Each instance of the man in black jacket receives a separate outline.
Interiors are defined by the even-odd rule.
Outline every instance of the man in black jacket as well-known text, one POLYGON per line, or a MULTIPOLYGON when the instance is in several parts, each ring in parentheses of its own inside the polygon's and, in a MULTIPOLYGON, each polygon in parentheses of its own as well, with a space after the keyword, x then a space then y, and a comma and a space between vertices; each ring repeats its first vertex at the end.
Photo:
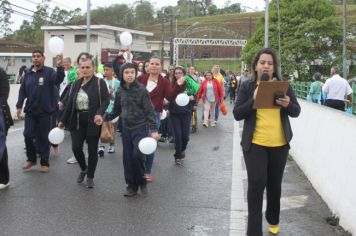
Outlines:
POLYGON ((27 98, 24 110, 25 114, 26 112, 24 133, 27 156, 27 160, 22 167, 25 170, 29 169, 36 164, 36 155, 38 151, 41 158, 41 165, 40 172, 45 173, 49 171, 49 160, 50 144, 48 140, 48 135, 52 126, 53 113, 57 111, 58 97, 58 85, 62 82, 65 77, 63 63, 63 55, 56 55, 57 69, 56 73, 53 68, 44 66, 45 57, 41 50, 35 50, 32 54, 32 59, 33 65, 26 74, 20 88, 17 106, 17 116, 20 118, 24 101, 27 98))

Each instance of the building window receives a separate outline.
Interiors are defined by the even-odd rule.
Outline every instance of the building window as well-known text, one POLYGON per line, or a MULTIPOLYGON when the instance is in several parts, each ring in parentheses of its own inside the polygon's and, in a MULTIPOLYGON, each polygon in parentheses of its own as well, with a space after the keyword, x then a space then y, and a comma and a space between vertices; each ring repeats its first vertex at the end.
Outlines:
POLYGON ((23 57, 21 61, 23 62, 21 63, 26 63, 26 59, 24 58, 23 57))
MULTIPOLYGON (((86 35, 75 35, 75 43, 82 43, 86 42, 86 35)), ((98 35, 95 35, 91 34, 90 37, 90 41, 91 43, 99 41, 98 40, 98 35)))

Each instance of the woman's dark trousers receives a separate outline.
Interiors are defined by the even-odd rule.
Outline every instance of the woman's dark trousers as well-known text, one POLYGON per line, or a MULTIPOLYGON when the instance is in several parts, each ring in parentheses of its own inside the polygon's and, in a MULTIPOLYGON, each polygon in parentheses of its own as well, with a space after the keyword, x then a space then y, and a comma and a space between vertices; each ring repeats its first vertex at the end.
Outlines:
POLYGON ((175 114, 170 114, 170 119, 171 119, 174 132, 175 144, 175 153, 174 155, 175 159, 180 159, 184 158, 184 153, 186 149, 189 139, 191 123, 191 118, 192 114, 190 111, 189 113, 175 114))
POLYGON ((266 219, 269 224, 274 225, 279 224, 281 188, 281 185, 285 166, 290 146, 286 145, 279 147, 266 147, 254 144, 251 144, 250 149, 246 152, 244 152, 244 156, 248 177, 248 191, 247 195, 248 201, 248 217, 247 236, 262 236, 262 216, 263 198, 265 187, 267 190, 267 198, 266 219))
POLYGON ((7 184, 9 181, 9 175, 8 160, 8 156, 7 149, 6 146, 2 157, 1 159, 0 157, 0 184, 7 184))
POLYGON ((96 168, 98 160, 98 156, 97 152, 98 148, 99 134, 95 136, 88 136, 87 134, 88 120, 88 116, 87 112, 79 113, 79 129, 77 130, 71 131, 72 145, 72 150, 75 157, 82 171, 87 170, 87 178, 94 178, 94 175, 96 168), (83 151, 83 145, 85 140, 87 142, 88 150, 88 165, 86 162, 85 155, 83 151))

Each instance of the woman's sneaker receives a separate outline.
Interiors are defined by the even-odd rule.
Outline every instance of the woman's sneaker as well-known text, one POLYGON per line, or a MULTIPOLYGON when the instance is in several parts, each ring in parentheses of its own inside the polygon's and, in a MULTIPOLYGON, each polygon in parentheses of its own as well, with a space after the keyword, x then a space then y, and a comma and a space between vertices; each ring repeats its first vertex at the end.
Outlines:
POLYGON ((98 149, 98 156, 100 157, 104 157, 105 149, 105 147, 104 146, 100 146, 98 149))
POLYGON ((109 146, 108 149, 108 153, 115 153, 115 146, 109 146))
POLYGON ((77 163, 77 161, 75 157, 76 156, 74 156, 70 158, 66 161, 67 163, 68 164, 73 164, 77 163))

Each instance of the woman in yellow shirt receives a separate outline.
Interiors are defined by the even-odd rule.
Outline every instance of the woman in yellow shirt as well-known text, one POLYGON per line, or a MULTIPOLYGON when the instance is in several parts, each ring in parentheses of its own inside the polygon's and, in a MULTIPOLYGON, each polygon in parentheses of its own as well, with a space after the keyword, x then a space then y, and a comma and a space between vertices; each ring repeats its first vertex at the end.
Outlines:
POLYGON ((244 125, 241 142, 248 176, 248 220, 247 235, 252 236, 262 236, 262 216, 263 196, 265 188, 267 189, 267 200, 266 219, 269 224, 268 231, 273 234, 278 234, 279 229, 280 202, 282 178, 290 146, 289 145, 293 135, 288 117, 297 117, 300 113, 301 109, 290 85, 284 98, 277 99, 276 102, 280 107, 272 109, 253 109, 254 100, 258 91, 258 85, 263 74, 267 74, 270 81, 282 79, 278 70, 278 63, 276 55, 272 49, 264 48, 258 52, 252 64, 253 78, 247 83, 242 83, 238 96, 233 113, 236 120, 244 120, 244 125))

